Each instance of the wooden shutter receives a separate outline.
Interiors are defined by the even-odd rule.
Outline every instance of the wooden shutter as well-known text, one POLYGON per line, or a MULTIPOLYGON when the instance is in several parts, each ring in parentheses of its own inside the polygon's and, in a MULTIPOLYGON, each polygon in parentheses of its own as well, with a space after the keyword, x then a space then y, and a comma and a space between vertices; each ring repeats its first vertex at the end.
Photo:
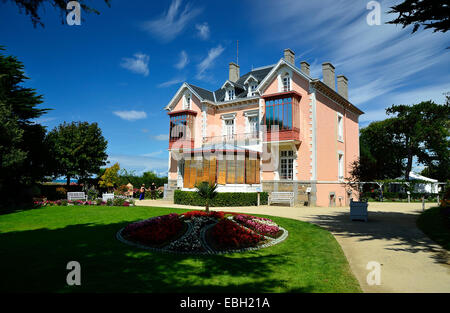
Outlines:
POLYGON ((254 160, 249 159, 248 155, 246 158, 246 183, 249 184, 255 184, 255 165, 254 160))
POLYGON ((194 188, 195 184, 196 184, 197 172, 196 166, 196 162, 195 160, 191 160, 190 165, 191 169, 190 170, 190 179, 188 188, 194 188))
POLYGON ((244 184, 245 174, 245 159, 237 159, 236 162, 236 183, 239 184, 244 184))
POLYGON ((184 176, 183 179, 183 187, 185 188, 189 188, 190 182, 190 160, 185 160, 184 176))
POLYGON ((236 159, 232 158, 234 159, 227 160, 226 177, 227 175, 226 182, 229 184, 234 184, 236 181, 236 159))
POLYGON ((260 161, 261 160, 258 159, 254 160, 255 164, 255 183, 258 184, 260 183, 260 161))
POLYGON ((219 184, 226 184, 226 160, 218 160, 217 178, 218 185, 219 184))
POLYGON ((216 181, 216 158, 214 157, 209 160, 209 178, 208 182, 211 184, 214 184, 216 181))

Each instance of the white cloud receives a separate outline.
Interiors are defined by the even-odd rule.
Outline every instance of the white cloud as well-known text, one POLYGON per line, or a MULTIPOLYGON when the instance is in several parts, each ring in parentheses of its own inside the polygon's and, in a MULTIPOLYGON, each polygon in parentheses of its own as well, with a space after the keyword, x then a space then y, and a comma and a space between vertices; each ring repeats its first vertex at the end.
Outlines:
POLYGON ((185 6, 183 11, 180 7, 182 0, 173 0, 167 12, 158 18, 153 20, 147 21, 143 23, 142 28, 146 31, 161 39, 162 40, 167 42, 172 40, 183 31, 188 23, 201 13, 202 9, 198 8, 192 9, 189 3, 185 6))
POLYGON ((161 83, 157 86, 160 88, 168 87, 174 85, 179 84, 185 81, 185 78, 174 78, 174 79, 161 83))
POLYGON ((128 111, 114 111, 113 114, 125 120, 132 121, 138 120, 141 119, 145 119, 147 116, 146 112, 142 111, 139 111, 132 110, 128 111))
POLYGON ((188 56, 186 52, 183 49, 180 54, 180 58, 179 62, 174 65, 176 69, 183 69, 189 62, 188 56))
POLYGON ((210 29, 208 23, 204 22, 206 23, 200 24, 196 24, 195 26, 198 32, 198 36, 202 39, 205 40, 209 38, 210 34, 210 29))
POLYGON ((197 79, 202 79, 206 76, 204 76, 205 71, 209 69, 213 64, 215 59, 220 56, 224 49, 221 45, 217 46, 217 47, 210 49, 207 56, 202 62, 198 64, 197 69, 198 70, 197 75, 196 74, 197 79))
POLYGON ((120 65, 124 68, 129 70, 135 73, 145 75, 143 76, 148 76, 149 72, 148 64, 149 62, 149 56, 145 54, 141 53, 136 53, 133 58, 123 58, 122 61, 120 65))
POLYGON ((158 134, 160 135, 155 135, 149 136, 153 139, 159 141, 168 141, 169 139, 169 135, 167 134, 158 134))
POLYGON ((108 160, 110 164, 119 163, 121 168, 124 168, 130 171, 135 171, 136 174, 139 175, 147 171, 154 171, 161 175, 162 174, 167 174, 168 162, 166 158, 157 158, 144 156, 128 155, 109 155, 108 160))
POLYGON ((166 151, 162 150, 158 150, 160 151, 149 152, 151 153, 142 154, 142 156, 147 157, 151 157, 163 154, 166 151))
POLYGON ((384 23, 393 19, 395 15, 386 13, 393 2, 392 0, 382 1, 381 25, 369 26, 366 21, 367 14, 371 11, 366 9, 367 1, 326 0, 319 1, 280 0, 276 2, 260 3, 254 8, 259 12, 271 12, 271 18, 263 21, 255 20, 256 25, 261 31, 261 39, 268 45, 273 44, 291 48, 302 54, 302 59, 311 62, 311 75, 320 79, 322 75, 321 63, 329 61, 336 66, 336 75, 344 74, 349 80, 349 100, 367 113, 360 118, 364 120, 383 119, 385 108, 395 103, 415 103, 440 96, 448 84, 442 84, 449 81, 448 68, 448 42, 450 38, 449 34, 433 33, 428 30, 411 34, 411 27, 403 28, 399 26, 384 23))

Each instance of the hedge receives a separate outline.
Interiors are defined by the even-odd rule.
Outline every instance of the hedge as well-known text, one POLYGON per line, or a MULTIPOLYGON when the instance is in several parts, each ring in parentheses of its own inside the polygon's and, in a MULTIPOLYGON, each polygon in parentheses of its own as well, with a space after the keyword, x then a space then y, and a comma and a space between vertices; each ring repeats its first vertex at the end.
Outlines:
MULTIPOLYGON (((209 203, 210 207, 218 207, 241 206, 257 206, 257 193, 255 192, 248 193, 240 192, 221 192, 209 203)), ((174 203, 179 204, 197 206, 205 206, 205 200, 199 196, 196 192, 190 191, 175 190, 174 195, 174 203)), ((268 192, 260 192, 260 204, 264 205, 268 203, 268 192)))

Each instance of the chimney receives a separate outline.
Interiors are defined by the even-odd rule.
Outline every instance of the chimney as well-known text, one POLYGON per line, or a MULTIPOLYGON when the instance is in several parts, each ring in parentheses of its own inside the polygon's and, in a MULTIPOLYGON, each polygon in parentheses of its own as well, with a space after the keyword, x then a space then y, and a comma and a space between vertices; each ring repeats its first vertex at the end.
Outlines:
POLYGON ((310 67, 309 63, 305 62, 307 61, 303 61, 299 64, 301 64, 301 71, 309 76, 310 76, 310 67))
POLYGON ((292 64, 293 65, 295 65, 295 53, 290 49, 285 49, 284 52, 284 57, 285 61, 286 61, 292 64))
POLYGON ((343 75, 338 75, 337 78, 337 86, 338 94, 339 94, 347 100, 348 100, 348 79, 343 75))
POLYGON ((240 66, 233 62, 230 62, 229 65, 229 80, 232 82, 236 82, 240 77, 240 66))
POLYGON ((331 63, 327 62, 322 64, 323 78, 323 82, 333 90, 335 90, 335 68, 331 63))

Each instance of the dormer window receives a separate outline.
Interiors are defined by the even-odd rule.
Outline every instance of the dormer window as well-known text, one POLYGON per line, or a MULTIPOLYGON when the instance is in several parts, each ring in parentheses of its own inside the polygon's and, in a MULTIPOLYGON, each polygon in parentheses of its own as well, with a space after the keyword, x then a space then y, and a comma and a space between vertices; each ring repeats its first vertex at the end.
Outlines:
POLYGON ((191 95, 188 93, 187 92, 184 96, 183 107, 183 109, 188 110, 192 109, 191 108, 191 95))
POLYGON ((256 94, 255 92, 257 88, 257 84, 251 84, 250 87, 250 96, 255 96, 256 94))
POLYGON ((283 91, 290 91, 290 77, 288 73, 287 73, 282 77, 283 91))
POLYGON ((234 99, 235 95, 235 93, 234 89, 228 89, 227 92, 227 100, 229 101, 234 99))

